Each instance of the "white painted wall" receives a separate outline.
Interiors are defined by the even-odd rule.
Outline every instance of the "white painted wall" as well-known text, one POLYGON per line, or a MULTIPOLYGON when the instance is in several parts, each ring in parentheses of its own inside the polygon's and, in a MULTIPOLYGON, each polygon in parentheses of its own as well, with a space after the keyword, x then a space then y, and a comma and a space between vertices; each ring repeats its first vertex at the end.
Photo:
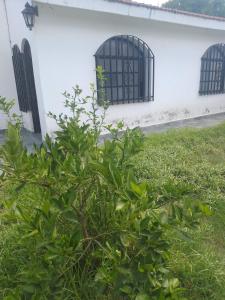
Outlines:
MULTIPOLYGON (((80 84, 86 96, 89 92, 89 82, 96 82, 94 54, 100 45, 107 39, 115 35, 124 34, 129 34, 137 36, 146 42, 152 50, 155 56, 155 101, 147 103, 125 104, 110 106, 107 115, 107 122, 113 123, 122 119, 129 126, 145 126, 207 114, 219 113, 225 111, 225 95, 203 96, 198 96, 201 57, 207 48, 212 44, 225 42, 225 35, 223 31, 197 28, 167 23, 146 20, 137 18, 97 12, 39 4, 39 16, 36 21, 35 34, 43 98, 45 105, 45 112, 51 111, 55 113, 64 112, 62 92, 69 89, 76 84, 80 84)), ((47 131, 51 132, 56 129, 55 124, 52 120, 47 119, 47 131)))
MULTIPOLYGON (((89 82, 96 82, 94 53, 105 40, 115 35, 124 34, 136 35, 147 43, 155 55, 156 70, 155 77, 155 101, 147 103, 125 104, 110 106, 107 115, 107 123, 114 123, 122 118, 128 126, 145 126, 207 114, 225 111, 225 95, 204 96, 200 97, 198 93, 200 70, 200 59, 205 50, 212 44, 225 42, 225 22, 201 19, 196 17, 177 15, 159 11, 154 11, 144 8, 140 8, 98 0, 83 1, 79 0, 70 0, 66 2, 61 0, 38 0, 39 12, 34 29, 31 33, 26 27, 21 12, 27 0, 5 0, 10 34, 8 34, 7 21, 4 6, 4 0, 0 0, 0 68, 5 71, 0 73, 0 94, 10 98, 17 98, 11 56, 11 46, 17 44, 21 49, 21 43, 24 38, 28 40, 31 46, 42 131, 43 135, 47 132, 53 132, 56 128, 54 121, 47 118, 48 111, 59 113, 64 112, 62 92, 68 90, 77 83, 84 89, 84 95, 89 94, 89 82), (45 4, 52 2, 61 6, 45 4), (74 8, 76 6, 83 9, 74 8)), ((31 113, 23 114, 25 128, 33 131, 31 113)), ((6 119, 0 114, 0 129, 6 127, 6 119)), ((15 109, 18 113, 18 104, 15 109)))
MULTIPOLYGON (((16 103, 15 107, 14 112, 18 113, 19 112, 17 100, 17 96, 14 76, 13 69, 12 60, 12 56, 10 44, 10 39, 7 24, 7 20, 5 8, 4 4, 4 0, 0 0, 0 96, 6 97, 8 99, 15 99, 16 103)), ((0 130, 7 128, 7 120, 5 115, 0 112, 0 130)))

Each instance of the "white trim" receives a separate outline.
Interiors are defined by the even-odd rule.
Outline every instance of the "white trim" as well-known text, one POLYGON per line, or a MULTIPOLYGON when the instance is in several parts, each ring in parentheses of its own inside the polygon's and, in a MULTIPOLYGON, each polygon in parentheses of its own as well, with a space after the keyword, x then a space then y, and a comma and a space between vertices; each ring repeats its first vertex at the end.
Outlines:
POLYGON ((208 29, 225 31, 225 22, 219 20, 208 18, 202 18, 197 15, 187 15, 179 13, 180 12, 175 13, 171 11, 166 11, 158 9, 154 7, 137 6, 130 4, 100 0, 34 0, 33 2, 41 4, 55 5, 64 7, 82 9, 89 10, 93 11, 120 15, 124 16, 133 17, 149 20, 169 23, 208 29))
POLYGON ((4 7, 5 13, 6 18, 7 26, 8 33, 9 43, 11 50, 12 52, 12 49, 11 36, 10 31, 9 22, 7 8, 6 4, 6 0, 3 0, 4 7))

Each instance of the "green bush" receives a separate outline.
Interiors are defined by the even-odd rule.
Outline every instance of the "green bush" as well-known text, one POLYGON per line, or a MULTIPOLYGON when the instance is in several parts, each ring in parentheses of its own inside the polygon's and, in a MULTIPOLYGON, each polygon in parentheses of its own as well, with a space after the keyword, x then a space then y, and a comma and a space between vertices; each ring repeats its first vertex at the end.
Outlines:
POLYGON ((108 126, 104 127, 111 134, 111 138, 99 146, 98 142, 103 126, 107 101, 101 101, 103 108, 98 109, 96 91, 92 85, 92 97, 82 97, 80 88, 76 87, 71 94, 65 93, 65 106, 71 110, 70 116, 62 115, 58 116, 50 114, 56 121, 60 130, 55 133, 54 140, 47 135, 42 146, 29 153, 22 145, 18 118, 15 125, 11 119, 7 132, 5 144, 0 149, 1 170, 0 255, 0 299, 79 299, 83 300, 106 299, 116 300, 123 299, 148 300, 181 299, 179 281, 168 268, 171 244, 171 228, 180 232, 187 227, 195 225, 200 211, 208 209, 196 201, 177 201, 183 190, 190 186, 177 186, 177 198, 171 197, 174 191, 168 181, 166 197, 158 199, 152 196, 152 187, 145 181, 139 181, 134 171, 135 162, 132 158, 142 151, 144 137, 138 129, 126 129, 122 135, 118 133, 123 127, 120 122, 116 127, 108 126), (88 112, 85 108, 90 101, 92 109, 88 112))

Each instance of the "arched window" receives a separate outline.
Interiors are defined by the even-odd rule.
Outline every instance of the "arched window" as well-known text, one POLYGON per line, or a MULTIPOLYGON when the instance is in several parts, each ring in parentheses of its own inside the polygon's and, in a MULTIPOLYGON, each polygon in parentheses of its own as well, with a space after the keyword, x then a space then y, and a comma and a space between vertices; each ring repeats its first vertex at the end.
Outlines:
MULTIPOLYGON (((149 101, 153 101, 154 97, 154 56, 151 50, 145 42, 136 37, 128 35, 119 35, 121 36, 116 36, 109 39, 98 49, 95 55, 96 61, 96 66, 102 66, 104 70, 104 74, 106 79, 104 86, 105 94, 110 104, 128 103, 149 101)), ((99 86, 98 79, 96 84, 99 86)))
POLYGON ((225 45, 223 44, 217 44, 208 48, 206 52, 204 54, 201 60, 201 72, 200 85, 200 89, 199 91, 200 95, 205 95, 225 93, 225 87, 224 83, 225 79, 225 45))

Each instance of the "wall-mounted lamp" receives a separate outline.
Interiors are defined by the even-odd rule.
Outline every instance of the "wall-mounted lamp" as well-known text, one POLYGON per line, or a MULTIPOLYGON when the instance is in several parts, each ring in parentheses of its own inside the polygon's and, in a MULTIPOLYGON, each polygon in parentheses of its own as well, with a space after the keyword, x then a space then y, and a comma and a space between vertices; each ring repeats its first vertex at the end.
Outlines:
POLYGON ((35 17, 36 16, 38 16, 38 8, 37 6, 33 6, 31 5, 27 2, 25 5, 25 9, 22 10, 22 14, 24 18, 26 26, 27 26, 31 31, 34 25, 35 17))

